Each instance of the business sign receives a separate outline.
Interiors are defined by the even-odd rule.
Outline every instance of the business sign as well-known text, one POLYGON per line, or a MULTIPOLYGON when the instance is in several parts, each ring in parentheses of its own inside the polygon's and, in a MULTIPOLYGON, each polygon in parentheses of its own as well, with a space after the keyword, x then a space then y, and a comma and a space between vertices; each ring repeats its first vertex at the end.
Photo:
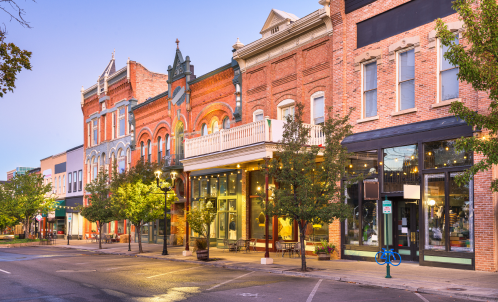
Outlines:
POLYGON ((383 214, 392 214, 392 202, 389 200, 385 200, 382 202, 383 214))
POLYGON ((35 218, 38 222, 42 220, 43 216, 42 218, 42 215, 38 214, 35 218))

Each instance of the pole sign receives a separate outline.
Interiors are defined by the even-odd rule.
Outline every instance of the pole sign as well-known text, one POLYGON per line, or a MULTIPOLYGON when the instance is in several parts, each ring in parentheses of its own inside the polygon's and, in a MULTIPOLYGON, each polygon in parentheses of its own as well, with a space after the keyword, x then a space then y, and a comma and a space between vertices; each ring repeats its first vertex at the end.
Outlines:
POLYGON ((42 219, 42 215, 38 214, 35 218, 39 223, 42 219))
POLYGON ((72 213, 68 213, 68 222, 71 222, 72 218, 72 213))
POLYGON ((392 202, 389 200, 384 200, 382 206, 383 204, 383 214, 392 214, 392 202))

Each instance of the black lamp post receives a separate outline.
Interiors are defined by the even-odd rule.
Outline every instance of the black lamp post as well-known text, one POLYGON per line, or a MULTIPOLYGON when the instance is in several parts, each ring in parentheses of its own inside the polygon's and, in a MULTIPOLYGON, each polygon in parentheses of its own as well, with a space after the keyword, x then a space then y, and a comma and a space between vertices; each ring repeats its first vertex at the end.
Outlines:
POLYGON ((159 184, 159 179, 162 173, 161 171, 157 171, 155 172, 157 187, 160 188, 164 193, 165 198, 164 211, 164 233, 163 246, 163 250, 162 255, 168 255, 167 246, 167 194, 171 191, 173 190, 176 176, 176 172, 171 172, 170 174, 172 182, 171 187, 169 187, 161 188, 159 184))

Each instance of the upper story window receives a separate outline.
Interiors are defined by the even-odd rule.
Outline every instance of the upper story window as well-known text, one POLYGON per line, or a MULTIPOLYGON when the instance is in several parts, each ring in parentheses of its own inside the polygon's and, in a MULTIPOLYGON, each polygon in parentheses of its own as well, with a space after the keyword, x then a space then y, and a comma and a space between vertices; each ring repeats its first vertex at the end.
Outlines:
POLYGON ((87 146, 90 147, 91 145, 91 123, 87 123, 87 146))
POLYGON ((225 117, 223 120, 222 125, 223 129, 228 130, 226 129, 230 129, 230 121, 228 117, 225 117))
POLYGON ((279 30, 279 26, 277 26, 271 29, 271 34, 277 33, 279 30))
POLYGON ((65 193, 66 186, 65 183, 66 185, 65 180, 65 175, 63 175, 62 183, 63 189, 62 187, 62 192, 65 193))
POLYGON ((363 98, 364 118, 373 117, 377 115, 377 62, 371 62, 373 63, 363 64, 363 98))
POLYGON ((170 137, 168 133, 166 136, 165 142, 166 144, 166 154, 164 155, 169 156, 170 154, 170 137))
POLYGON ((398 53, 398 88, 399 110, 407 110, 405 109, 415 108, 415 49, 411 49, 406 51, 398 53))
POLYGON ((125 122, 125 108, 124 106, 120 108, 119 109, 119 136, 124 136, 125 134, 126 125, 125 122))
POLYGON ((263 110, 259 109, 255 111, 254 110, 253 117, 253 122, 261 121, 264 120, 264 114, 263 110))
MULTIPOLYGON (((440 81, 441 97, 441 101, 449 100, 454 99, 459 97, 459 84, 458 77, 459 67, 452 65, 449 61, 444 58, 444 54, 448 51, 449 47, 441 45, 440 50, 440 59, 439 57, 440 65, 439 67, 440 71, 440 81)), ((459 37, 457 34, 454 42, 457 44, 459 43, 459 37)))
POLYGON ((147 145, 147 160, 150 164, 151 160, 151 153, 152 149, 151 146, 151 142, 152 141, 148 140, 147 145))
POLYGON ((322 95, 323 96, 318 96, 313 98, 313 124, 318 125, 320 125, 324 123, 324 96, 322 95))
POLYGON ((73 173, 73 180, 72 184, 70 181, 69 186, 73 186, 73 192, 76 192, 77 190, 77 184, 78 178, 77 173, 75 170, 73 173))
POLYGON ((289 116, 294 116, 295 110, 295 101, 291 99, 287 99, 282 101, 277 105, 277 119, 286 121, 288 115, 289 116))
POLYGON ((126 167, 126 163, 124 153, 121 148, 118 152, 118 172, 121 173, 125 172, 126 167))
POLYGON ((97 177, 98 171, 98 165, 97 158, 95 157, 93 157, 92 164, 92 168, 93 172, 92 179, 93 180, 97 177))
POLYGON ((141 158, 143 161, 145 154, 145 150, 144 143, 143 141, 141 142, 140 151, 141 158))
POLYGON ((78 191, 82 191, 82 170, 79 170, 78 173, 78 178, 79 184, 78 191))
POLYGON ((158 137, 157 143, 158 147, 158 154, 157 160, 159 163, 162 157, 163 147, 163 146, 161 137, 158 137))
POLYGON ((206 124, 203 124, 201 128, 201 136, 209 135, 208 134, 208 129, 206 124))
POLYGON ((72 191, 72 173, 68 173, 68 193, 71 193, 72 191))
POLYGON ((112 139, 115 139, 116 137, 116 114, 114 111, 111 115, 112 117, 112 139))
POLYGON ((94 146, 98 144, 98 120, 96 119, 95 118, 92 122, 93 128, 93 132, 92 130, 93 136, 93 144, 94 146))
POLYGON ((214 121, 212 124, 212 133, 216 133, 219 132, 219 128, 218 121, 214 121))

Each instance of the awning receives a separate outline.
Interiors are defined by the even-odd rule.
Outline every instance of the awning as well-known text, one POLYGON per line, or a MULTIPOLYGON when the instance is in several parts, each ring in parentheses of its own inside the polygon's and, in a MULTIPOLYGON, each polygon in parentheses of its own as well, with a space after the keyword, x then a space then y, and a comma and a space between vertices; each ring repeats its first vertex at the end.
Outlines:
POLYGON ((74 208, 78 207, 76 206, 83 205, 83 196, 77 196, 75 197, 70 197, 66 198, 66 204, 65 204, 67 208, 66 211, 66 213, 78 213, 77 209, 74 208))
POLYGON ((55 217, 65 217, 66 211, 65 207, 64 209, 65 204, 65 200, 59 200, 57 201, 56 202, 55 217))

